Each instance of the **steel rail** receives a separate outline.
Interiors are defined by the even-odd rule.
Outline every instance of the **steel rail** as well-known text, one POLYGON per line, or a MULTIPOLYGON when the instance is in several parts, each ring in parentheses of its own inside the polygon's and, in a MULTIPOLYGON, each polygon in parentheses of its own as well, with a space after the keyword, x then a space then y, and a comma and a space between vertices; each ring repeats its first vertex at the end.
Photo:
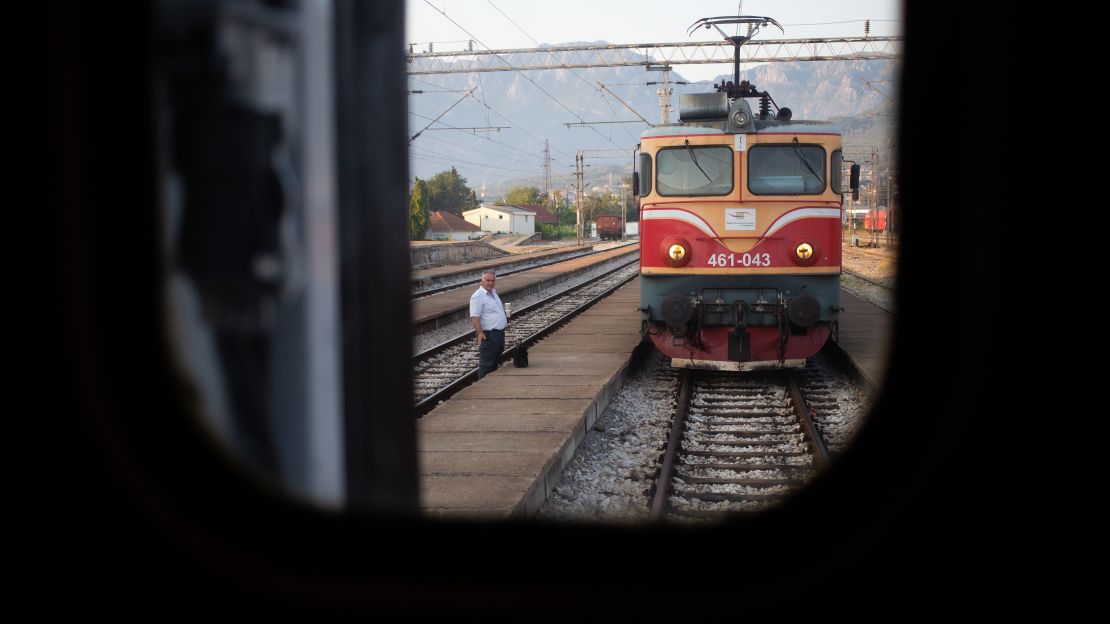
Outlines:
MULTIPOLYGON (((553 254, 553 258, 531 259, 539 261, 518 268, 507 270, 497 270, 497 277, 503 277, 562 262, 587 257, 634 244, 629 242, 628 244, 601 250, 584 250, 579 253, 569 252, 565 255, 553 254)), ((413 293, 412 300, 416 300, 421 298, 464 287, 471 284, 471 282, 461 282, 457 284, 438 287, 413 293)), ((486 267, 480 269, 476 269, 472 272, 464 271, 452 275, 470 275, 484 271, 486 267)), ((521 262, 528 262, 522 258, 521 262)))
POLYGON ((827 466, 830 460, 828 451, 824 441, 817 429, 812 417, 815 411, 806 400, 793 374, 788 372, 786 376, 786 384, 799 418, 803 425, 803 430, 810 443, 819 470, 827 466))
POLYGON ((662 519, 667 507, 666 502, 671 490, 673 473, 686 416, 690 393, 691 375, 689 369, 682 369, 679 384, 679 388, 675 414, 656 487, 650 510, 650 519, 657 521, 662 519))
MULTIPOLYGON (((576 291, 587 287, 593 283, 625 268, 634 261, 628 261, 607 271, 584 283, 571 287, 514 311, 514 318, 531 312, 560 298, 571 295, 576 291)), ((424 350, 413 356, 413 365, 417 364, 421 360, 429 358, 460 343, 474 338, 476 334, 473 330, 467 332, 424 350)), ((619 259, 624 256, 617 256, 614 260, 619 259)))
MULTIPOLYGON (((813 417, 818 412, 810 405, 792 370, 780 371, 767 378, 770 387, 784 388, 794 416, 793 431, 778 430, 773 436, 802 436, 808 444, 795 450, 776 448, 785 443, 779 439, 763 438, 769 434, 766 430, 707 427, 702 433, 710 435, 701 441, 693 438, 694 445, 707 444, 722 448, 689 448, 686 444, 686 420, 693 409, 690 403, 695 383, 703 391, 709 389, 711 394, 703 396, 708 402, 712 395, 726 391, 727 386, 716 387, 711 380, 698 377, 696 372, 683 369, 673 424, 663 457, 649 512, 650 519, 660 520, 669 514, 688 517, 721 518, 728 514, 753 513, 749 510, 674 509, 668 504, 678 478, 688 485, 716 486, 787 487, 789 492, 736 492, 701 490, 682 495, 707 503, 738 503, 780 501, 792 491, 806 482, 806 475, 824 470, 830 462, 830 454, 813 417), (695 463, 693 467, 747 472, 758 470, 773 470, 782 474, 778 476, 702 476, 678 466, 683 457, 711 458, 717 461, 695 463), (812 456, 812 462, 808 465, 785 465, 774 461, 746 462, 772 456, 782 458, 812 456), (710 439, 716 433, 726 433, 736 439, 710 439)), ((757 403, 743 408, 729 407, 729 411, 742 410, 745 418, 753 417, 763 406, 757 403)), ((760 389, 727 388, 729 394, 747 394, 755 396, 764 392, 760 389)), ((709 414, 704 403, 697 413, 709 414)), ((766 416, 774 418, 773 409, 766 416)))

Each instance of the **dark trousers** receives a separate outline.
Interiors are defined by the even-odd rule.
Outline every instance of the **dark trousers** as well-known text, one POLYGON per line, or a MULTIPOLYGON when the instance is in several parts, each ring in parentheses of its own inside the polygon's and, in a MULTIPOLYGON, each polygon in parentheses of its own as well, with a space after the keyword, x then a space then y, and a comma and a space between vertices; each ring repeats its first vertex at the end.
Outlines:
POLYGON ((486 338, 482 343, 479 349, 479 367, 478 376, 480 378, 497 369, 501 354, 504 350, 504 330, 483 330, 486 338))

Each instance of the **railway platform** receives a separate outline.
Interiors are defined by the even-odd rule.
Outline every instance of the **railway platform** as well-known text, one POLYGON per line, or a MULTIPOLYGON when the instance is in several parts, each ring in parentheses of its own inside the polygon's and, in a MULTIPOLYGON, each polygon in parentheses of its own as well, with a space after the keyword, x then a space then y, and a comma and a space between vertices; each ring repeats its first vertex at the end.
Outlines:
POLYGON ((622 383, 639 337, 639 283, 637 278, 529 349, 530 365, 520 370, 507 363, 428 413, 417 422, 418 451, 422 510, 431 517, 503 518, 531 516, 538 510, 557 481, 559 474, 622 383))
POLYGON ((843 353, 862 375, 871 389, 879 389, 884 380, 892 333, 894 328, 894 315, 846 290, 841 289, 841 304, 844 308, 840 315, 837 343, 843 353))
MULTIPOLYGON (((599 253, 539 267, 497 279, 496 289, 503 302, 510 302, 528 296, 561 277, 565 279, 587 270, 594 265, 639 251, 639 245, 628 245, 599 253)), ((412 305, 413 334, 421 334, 468 317, 470 297, 478 286, 477 278, 471 287, 464 287, 415 300, 412 305)))
POLYGON ((496 271, 501 270, 505 267, 512 267, 526 262, 557 258, 590 251, 593 245, 570 245, 493 258, 483 259, 469 262, 416 269, 412 270, 412 282, 415 287, 427 288, 449 280, 453 277, 462 274, 471 274, 491 267, 496 271))

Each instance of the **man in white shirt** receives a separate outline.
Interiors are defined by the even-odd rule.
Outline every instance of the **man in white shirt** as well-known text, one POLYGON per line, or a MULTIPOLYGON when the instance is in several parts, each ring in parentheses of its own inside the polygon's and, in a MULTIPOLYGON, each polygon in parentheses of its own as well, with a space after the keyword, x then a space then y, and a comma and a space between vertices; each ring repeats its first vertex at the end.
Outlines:
POLYGON ((496 277, 494 271, 488 270, 482 273, 481 285, 470 299, 470 317, 476 333, 479 352, 479 378, 495 370, 504 347, 505 330, 507 326, 507 318, 504 306, 495 290, 496 277))

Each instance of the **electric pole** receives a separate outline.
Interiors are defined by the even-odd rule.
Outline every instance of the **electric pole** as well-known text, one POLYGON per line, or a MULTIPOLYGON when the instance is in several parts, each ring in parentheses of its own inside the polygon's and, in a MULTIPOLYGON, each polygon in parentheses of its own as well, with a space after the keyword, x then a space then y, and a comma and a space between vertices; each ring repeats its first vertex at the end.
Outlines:
POLYGON ((584 159, 581 149, 576 153, 576 182, 577 186, 576 193, 577 219, 577 243, 580 247, 584 241, 583 210, 582 195, 583 193, 584 159))
POLYGON ((551 191, 551 165, 550 156, 549 141, 545 138, 545 147, 543 151, 544 159, 544 196, 548 202, 552 202, 551 191))
POLYGON ((670 66, 668 65, 663 70, 662 87, 656 90, 659 97, 659 102, 661 114, 662 124, 669 124, 669 116, 672 109, 671 104, 671 96, 673 92, 670 79, 670 66))

